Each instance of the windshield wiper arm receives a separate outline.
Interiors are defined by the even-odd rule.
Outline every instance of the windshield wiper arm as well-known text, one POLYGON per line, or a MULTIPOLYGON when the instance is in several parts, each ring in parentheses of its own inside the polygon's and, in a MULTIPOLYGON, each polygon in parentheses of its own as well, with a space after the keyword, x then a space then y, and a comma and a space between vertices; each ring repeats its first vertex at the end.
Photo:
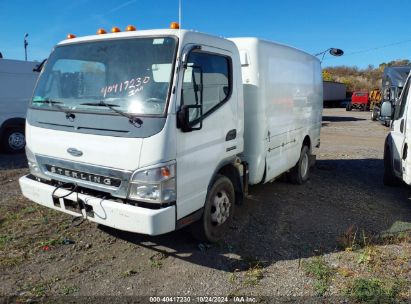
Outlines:
POLYGON ((32 103, 37 104, 35 103, 42 104, 49 104, 47 105, 52 106, 67 113, 69 112, 69 110, 59 105, 62 104, 63 104, 63 102, 50 99, 44 99, 42 100, 32 101, 32 103))
POLYGON ((53 104, 51 105, 58 104, 62 104, 63 102, 50 99, 42 99, 44 100, 32 101, 34 103, 38 103, 53 104))
POLYGON ((83 103, 79 105, 99 106, 103 106, 108 108, 120 115, 125 117, 128 118, 130 123, 134 126, 138 128, 140 128, 143 123, 143 121, 139 118, 130 114, 124 112, 115 108, 116 107, 120 106, 115 104, 110 104, 105 102, 101 100, 101 101, 94 103, 83 103))
POLYGON ((91 103, 81 103, 80 105, 96 106, 105 107, 118 107, 119 105, 114 104, 110 104, 103 102, 98 102, 94 103, 90 102, 91 103))

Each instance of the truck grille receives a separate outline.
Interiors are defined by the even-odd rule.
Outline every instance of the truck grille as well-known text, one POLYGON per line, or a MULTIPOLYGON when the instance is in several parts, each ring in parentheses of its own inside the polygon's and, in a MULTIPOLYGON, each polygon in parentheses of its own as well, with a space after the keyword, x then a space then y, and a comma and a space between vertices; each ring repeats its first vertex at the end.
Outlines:
POLYGON ((121 183, 120 179, 99 175, 74 170, 56 166, 52 165, 45 165, 48 172, 70 178, 93 183, 99 184, 112 187, 119 187, 121 183))

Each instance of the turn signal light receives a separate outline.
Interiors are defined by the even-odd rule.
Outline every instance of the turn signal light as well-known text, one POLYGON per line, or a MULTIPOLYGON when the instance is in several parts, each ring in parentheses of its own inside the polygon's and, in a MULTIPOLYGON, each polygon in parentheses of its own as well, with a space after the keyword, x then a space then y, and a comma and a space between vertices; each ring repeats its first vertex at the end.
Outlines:
POLYGON ((101 28, 97 30, 97 34, 99 35, 108 33, 103 29, 101 28))
POLYGON ((180 27, 179 23, 175 22, 171 22, 170 27, 170 29, 179 29, 180 27))
POLYGON ((164 167, 162 168, 161 169, 161 174, 162 176, 167 178, 170 177, 171 173, 169 169, 170 168, 164 167))
POLYGON ((113 33, 121 32, 120 28, 116 27, 113 27, 111 30, 112 34, 113 33))
POLYGON ((71 39, 76 38, 76 35, 70 33, 67 35, 67 39, 71 39))
POLYGON ((132 25, 128 25, 126 29, 126 31, 136 31, 136 27, 132 25))

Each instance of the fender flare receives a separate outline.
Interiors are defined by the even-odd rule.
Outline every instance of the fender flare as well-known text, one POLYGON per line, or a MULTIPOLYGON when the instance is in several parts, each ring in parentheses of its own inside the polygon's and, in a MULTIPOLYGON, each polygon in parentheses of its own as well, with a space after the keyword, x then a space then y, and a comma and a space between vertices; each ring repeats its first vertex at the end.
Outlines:
POLYGON ((222 174, 228 177, 231 181, 233 185, 236 195, 236 204, 240 204, 244 198, 242 195, 238 195, 243 193, 244 189, 243 190, 244 187, 240 174, 235 166, 236 159, 240 159, 236 156, 232 156, 232 157, 222 160, 216 167, 212 175, 207 188, 207 193, 212 186, 215 180, 217 175, 220 174, 221 170, 225 168, 226 167, 231 167, 232 171, 230 172, 235 172, 235 176, 232 175, 222 174))

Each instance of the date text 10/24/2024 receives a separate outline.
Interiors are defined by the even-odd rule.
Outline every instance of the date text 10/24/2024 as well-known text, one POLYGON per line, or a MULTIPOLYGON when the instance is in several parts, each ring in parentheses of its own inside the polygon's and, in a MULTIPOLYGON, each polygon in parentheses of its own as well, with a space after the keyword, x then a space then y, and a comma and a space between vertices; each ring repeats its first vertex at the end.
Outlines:
POLYGON ((155 296, 153 297, 149 297, 149 303, 188 303, 192 302, 195 303, 225 303, 229 302, 240 303, 257 303, 257 297, 241 296, 228 297, 222 296, 168 296, 170 297, 164 296, 155 296))

